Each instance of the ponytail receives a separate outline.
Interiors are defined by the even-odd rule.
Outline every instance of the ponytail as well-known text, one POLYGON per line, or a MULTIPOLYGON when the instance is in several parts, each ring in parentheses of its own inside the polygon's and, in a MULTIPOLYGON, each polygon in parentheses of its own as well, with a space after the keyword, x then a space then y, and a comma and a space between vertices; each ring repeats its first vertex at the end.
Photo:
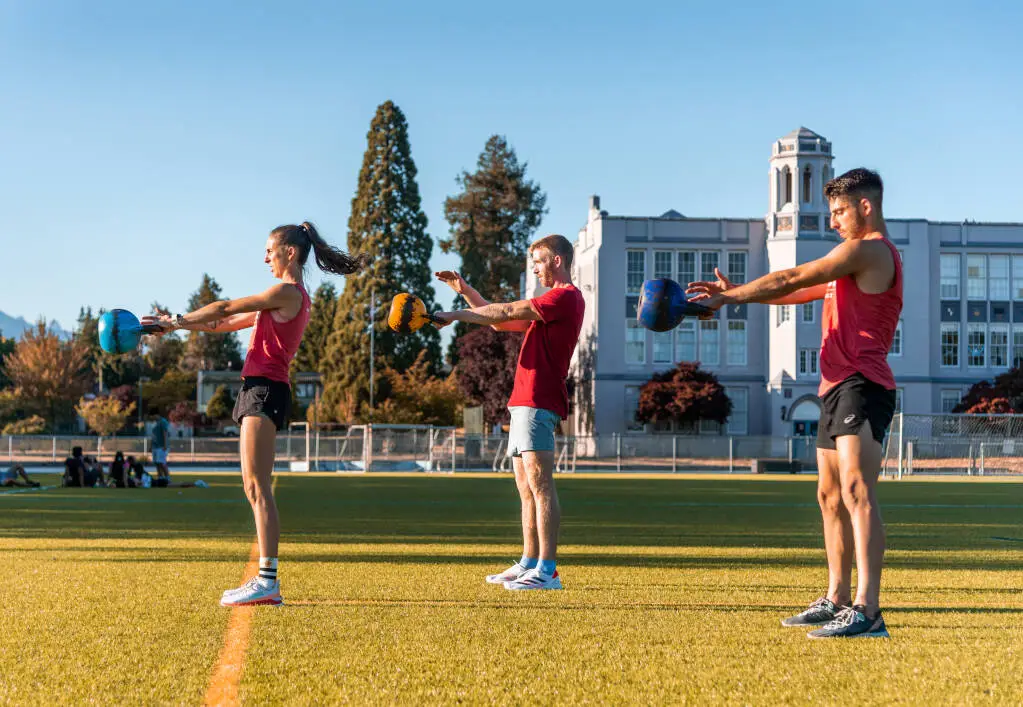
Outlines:
POLYGON ((363 254, 353 257, 328 243, 321 237, 312 223, 306 221, 297 226, 293 225, 280 226, 271 233, 277 240, 279 244, 295 246, 298 250, 299 263, 304 267, 311 251, 313 252, 316 264, 322 271, 340 275, 353 274, 365 268, 369 262, 369 255, 363 254))

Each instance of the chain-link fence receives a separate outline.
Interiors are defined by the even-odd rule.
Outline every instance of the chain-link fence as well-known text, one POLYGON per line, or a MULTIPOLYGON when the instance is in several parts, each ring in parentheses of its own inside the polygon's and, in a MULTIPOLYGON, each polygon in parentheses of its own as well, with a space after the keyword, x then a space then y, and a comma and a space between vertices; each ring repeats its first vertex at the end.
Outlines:
POLYGON ((911 474, 987 475, 1023 474, 1023 415, 984 415, 946 414, 924 415, 897 414, 893 420, 885 451, 885 474, 899 477, 911 474))

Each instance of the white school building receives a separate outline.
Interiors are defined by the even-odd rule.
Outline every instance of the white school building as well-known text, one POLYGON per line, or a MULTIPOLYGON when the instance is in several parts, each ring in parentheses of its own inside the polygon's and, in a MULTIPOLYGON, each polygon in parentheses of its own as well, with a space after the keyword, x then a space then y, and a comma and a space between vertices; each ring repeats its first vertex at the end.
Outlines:
MULTIPOLYGON (((644 430, 634 419, 641 384, 678 361, 696 361, 719 377, 735 407, 725 431, 710 423, 698 430, 646 425, 647 431, 711 434, 814 435, 820 411, 817 396, 821 302, 796 306, 745 305, 730 307, 710 321, 687 320, 672 332, 654 333, 637 325, 635 315, 640 287, 645 278, 669 277, 681 283, 712 278, 715 265, 738 283, 818 258, 840 240, 829 228, 829 214, 822 187, 834 175, 832 143, 803 127, 773 142, 767 188, 770 209, 763 218, 688 218, 672 209, 658 216, 611 215, 596 196, 591 197, 586 222, 575 243, 573 278, 586 300, 586 315, 572 370, 576 382, 572 431, 579 436, 644 430)), ((902 256, 906 283, 904 311, 889 358, 898 384, 897 403, 905 413, 948 412, 975 381, 992 378, 1023 358, 1023 223, 941 222, 893 216, 887 219, 890 237, 902 256)), ((528 267, 524 291, 532 297, 539 289, 528 267)))

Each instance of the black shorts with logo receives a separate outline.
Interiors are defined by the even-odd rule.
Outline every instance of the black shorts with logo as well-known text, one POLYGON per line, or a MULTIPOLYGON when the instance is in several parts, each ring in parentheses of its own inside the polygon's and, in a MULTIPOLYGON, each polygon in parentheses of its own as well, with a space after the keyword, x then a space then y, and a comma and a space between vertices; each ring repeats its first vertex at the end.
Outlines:
POLYGON ((887 389, 875 382, 868 379, 862 374, 857 373, 841 382, 825 394, 821 400, 822 411, 819 423, 816 445, 817 449, 836 450, 836 436, 857 435, 865 422, 869 422, 873 438, 882 444, 895 412, 895 391, 887 389))
POLYGON ((232 416, 233 420, 240 426, 244 417, 248 415, 262 415, 273 421, 278 432, 286 426, 290 414, 291 402, 291 392, 289 384, 262 377, 248 377, 243 380, 243 384, 236 401, 232 416))

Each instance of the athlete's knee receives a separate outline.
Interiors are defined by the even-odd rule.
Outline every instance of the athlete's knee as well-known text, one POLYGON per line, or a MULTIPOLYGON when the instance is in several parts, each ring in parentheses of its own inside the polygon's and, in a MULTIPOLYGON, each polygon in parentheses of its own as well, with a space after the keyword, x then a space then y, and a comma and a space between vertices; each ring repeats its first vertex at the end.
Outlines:
POLYGON ((872 500, 872 488, 860 474, 849 474, 843 479, 841 492, 843 503, 851 509, 857 509, 871 506, 872 500))
POLYGON ((838 513, 843 503, 842 489, 837 485, 827 485, 829 486, 818 487, 817 496, 819 505, 823 513, 829 515, 834 515, 838 513))

